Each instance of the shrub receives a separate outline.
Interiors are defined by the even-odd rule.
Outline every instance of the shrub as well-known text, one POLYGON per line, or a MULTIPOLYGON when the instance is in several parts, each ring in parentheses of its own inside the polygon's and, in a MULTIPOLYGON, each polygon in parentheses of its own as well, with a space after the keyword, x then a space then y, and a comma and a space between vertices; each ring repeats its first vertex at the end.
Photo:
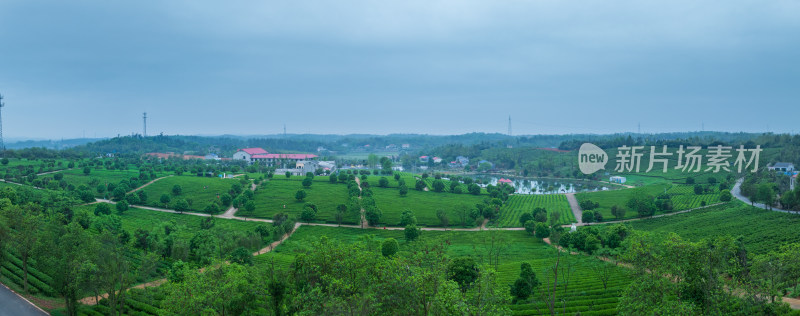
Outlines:
POLYGON ((390 257, 396 254, 399 248, 398 241, 393 238, 387 238, 382 244, 381 251, 383 256, 388 257, 390 257))

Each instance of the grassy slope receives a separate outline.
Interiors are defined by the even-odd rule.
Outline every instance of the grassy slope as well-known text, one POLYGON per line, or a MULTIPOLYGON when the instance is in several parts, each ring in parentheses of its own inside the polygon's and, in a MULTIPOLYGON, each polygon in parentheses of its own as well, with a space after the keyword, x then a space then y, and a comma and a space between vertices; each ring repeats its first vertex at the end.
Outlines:
POLYGON ((98 184, 106 184, 110 183, 117 184, 123 180, 127 180, 138 177, 139 173, 138 170, 116 170, 96 169, 92 169, 89 175, 85 175, 82 169, 73 169, 60 172, 64 174, 64 179, 68 184, 72 184, 76 186, 85 185, 97 195, 96 188, 98 184), (92 185, 93 179, 97 184, 92 185))
MULTIPOLYGON (((616 205, 622 206, 624 207, 629 198, 634 191, 630 189, 624 189, 620 190, 600 191, 596 192, 580 193, 575 194, 575 196, 578 201, 589 200, 599 203, 599 208, 595 211, 599 210, 603 215, 605 220, 613 220, 614 217, 611 213, 611 206, 616 205)), ((643 190, 649 194, 654 195, 664 192, 664 189, 670 186, 666 184, 657 184, 639 188, 639 190, 643 190)), ((625 218, 634 218, 639 215, 629 210, 625 215, 625 218)))
MULTIPOLYGON (((178 229, 175 233, 176 237, 190 239, 194 234, 200 230, 200 223, 205 217, 169 213, 132 208, 122 215, 122 221, 123 229, 133 232, 138 228, 149 230, 155 227, 159 227, 161 223, 169 222, 174 220, 178 224, 178 229)), ((217 218, 215 221, 215 227, 227 231, 253 232, 257 226, 265 224, 264 223, 248 221, 232 220, 217 218)))
MULTIPOLYGON (((301 183, 302 177, 294 177, 289 179, 276 177, 276 179, 264 182, 257 190, 254 199, 257 208, 253 214, 245 214, 241 211, 236 214, 262 218, 270 218, 278 212, 282 212, 299 217, 305 203, 315 203, 318 209, 317 221, 335 223, 336 206, 347 203, 347 186, 343 184, 329 184, 327 177, 316 177, 310 188, 304 188, 301 183), (301 202, 295 199, 296 192, 303 188, 307 194, 307 198, 301 202)), ((351 216, 353 218, 347 218, 346 223, 357 223, 359 218, 351 216)))
POLYGON ((229 191, 232 184, 238 183, 238 179, 207 178, 192 176, 174 176, 157 181, 143 189, 148 194, 148 200, 146 205, 157 207, 165 207, 160 201, 161 194, 169 194, 173 202, 179 198, 192 200, 190 207, 191 210, 199 212, 204 210, 206 206, 210 204, 220 195, 229 191), (177 184, 182 187, 182 194, 179 196, 172 195, 172 187, 177 184))
MULTIPOLYGON (((448 217, 452 227, 460 223, 459 215, 456 213, 455 208, 460 205, 466 205, 472 208, 476 203, 481 203, 486 196, 478 196, 467 194, 442 193, 419 191, 410 188, 407 197, 400 197, 398 189, 384 188, 373 188, 374 198, 377 206, 382 212, 381 223, 392 226, 399 224, 401 215, 404 210, 411 210, 416 217, 419 225, 424 226, 440 226, 441 222, 436 215, 437 210, 444 210, 448 213, 448 217)), ((466 219, 468 227, 472 224, 470 219, 466 219)))

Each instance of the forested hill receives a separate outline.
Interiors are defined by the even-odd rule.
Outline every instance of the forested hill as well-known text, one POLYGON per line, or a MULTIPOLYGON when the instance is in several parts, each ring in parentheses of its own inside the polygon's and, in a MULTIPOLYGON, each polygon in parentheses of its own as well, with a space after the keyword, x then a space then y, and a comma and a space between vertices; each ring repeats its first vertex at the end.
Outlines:
POLYGON ((137 135, 112 138, 86 144, 68 150, 81 153, 101 154, 110 153, 126 154, 152 152, 170 152, 199 154, 214 153, 230 157, 238 148, 261 147, 271 152, 315 152, 319 147, 338 152, 345 152, 359 149, 380 150, 392 145, 399 148, 404 144, 409 144, 412 151, 428 149, 449 144, 461 144, 470 145, 484 143, 489 143, 499 146, 513 145, 520 146, 555 147, 570 136, 550 135, 513 137, 501 134, 470 133, 472 134, 438 136, 436 135, 406 134, 376 135, 313 135, 301 134, 254 136, 167 136, 163 135, 144 137, 137 135))
MULTIPOLYGON (((431 154, 449 158, 459 155, 476 157, 480 151, 493 148, 556 148, 564 150, 576 150, 583 142, 590 142, 605 148, 613 148, 625 145, 666 145, 675 147, 679 145, 694 145, 705 146, 719 144, 734 146, 741 144, 751 147, 757 144, 766 147, 787 149, 786 157, 797 153, 791 148, 800 148, 800 135, 706 132, 687 132, 685 133, 635 134, 630 133, 605 135, 587 134, 512 136, 501 134, 474 133, 459 135, 432 135, 410 134, 370 135, 359 134, 349 135, 325 135, 303 134, 248 136, 225 135, 221 136, 173 136, 161 135, 145 137, 138 135, 118 137, 80 144, 71 148, 61 149, 62 154, 77 156, 97 155, 110 153, 121 154, 140 154, 148 152, 171 152, 201 155, 213 152, 221 156, 231 156, 238 148, 261 147, 271 152, 316 152, 320 147, 338 154, 356 151, 387 152, 386 148, 401 148, 405 143, 410 146, 402 151, 412 154, 431 154)), ((33 143, 29 149, 9 148, 8 154, 41 156, 42 152, 51 152, 33 143)))

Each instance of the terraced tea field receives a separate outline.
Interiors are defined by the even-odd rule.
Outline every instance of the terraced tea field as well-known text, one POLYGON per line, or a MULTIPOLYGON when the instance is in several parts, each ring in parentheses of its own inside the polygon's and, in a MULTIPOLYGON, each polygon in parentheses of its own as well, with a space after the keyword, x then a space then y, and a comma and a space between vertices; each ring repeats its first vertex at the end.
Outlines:
POLYGON ((541 207, 546 209, 549 214, 553 212, 560 214, 559 224, 569 224, 575 222, 575 219, 565 195, 561 194, 549 194, 545 195, 514 195, 510 196, 508 201, 503 206, 500 211, 500 217, 498 220, 499 227, 523 227, 519 222, 520 216, 524 213, 530 213, 534 208, 541 207))
POLYGON ((701 207, 703 201, 708 205, 718 203, 720 202, 720 194, 718 190, 714 189, 712 193, 704 194, 699 195, 695 194, 693 186, 685 185, 680 185, 678 186, 674 186, 667 191, 671 198, 676 211, 701 207))

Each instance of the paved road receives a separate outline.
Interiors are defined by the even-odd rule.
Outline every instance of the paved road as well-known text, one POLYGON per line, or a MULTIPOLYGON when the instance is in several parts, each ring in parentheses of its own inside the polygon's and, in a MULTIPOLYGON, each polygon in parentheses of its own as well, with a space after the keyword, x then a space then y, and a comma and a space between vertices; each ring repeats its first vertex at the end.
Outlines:
POLYGON ((785 213, 795 214, 798 212, 793 212, 773 207, 769 207, 762 203, 753 203, 746 197, 741 194, 741 189, 740 187, 744 179, 745 178, 739 178, 731 191, 732 195, 736 198, 747 204, 749 204, 762 209, 785 213))
POLYGON ((23 298, 19 296, 4 285, 0 284, 0 316, 34 316, 49 315, 23 298))

